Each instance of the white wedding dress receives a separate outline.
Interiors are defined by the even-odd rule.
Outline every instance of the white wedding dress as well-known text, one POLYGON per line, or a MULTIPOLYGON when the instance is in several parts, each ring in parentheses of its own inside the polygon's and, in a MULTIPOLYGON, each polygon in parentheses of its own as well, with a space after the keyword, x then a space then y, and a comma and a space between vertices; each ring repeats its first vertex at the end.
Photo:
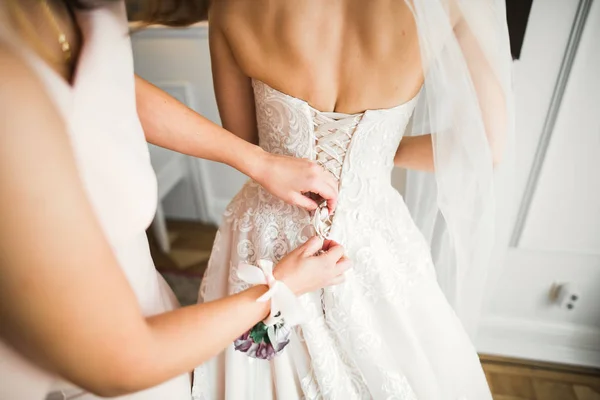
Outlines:
POLYGON ((290 343, 281 354, 270 361, 251 358, 232 347, 196 369, 192 394, 195 400, 332 399, 485 400, 491 397, 476 351, 438 286, 428 246, 411 218, 402 197, 390 184, 394 155, 416 103, 416 99, 390 109, 370 110, 354 115, 317 111, 304 101, 284 94, 255 79, 254 88, 260 146, 269 152, 316 160, 339 179, 339 203, 332 220, 290 205, 274 197, 254 181, 249 181, 228 206, 214 244, 212 255, 200 292, 200 301, 209 301, 243 290, 248 286, 237 277, 236 270, 240 262, 254 264, 261 259, 277 261, 317 232, 343 244, 353 265, 343 285, 302 296, 301 302, 309 314, 308 321, 297 327, 290 343))

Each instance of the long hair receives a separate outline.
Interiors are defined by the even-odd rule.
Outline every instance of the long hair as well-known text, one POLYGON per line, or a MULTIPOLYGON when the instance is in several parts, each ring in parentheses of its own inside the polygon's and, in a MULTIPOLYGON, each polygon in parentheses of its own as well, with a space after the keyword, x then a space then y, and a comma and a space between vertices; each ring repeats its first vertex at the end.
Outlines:
MULTIPOLYGON (((171 26, 187 26, 207 19, 210 0, 126 0, 130 19, 147 25, 156 24, 171 26)), ((66 4, 75 9, 90 9, 101 6, 104 3, 116 0, 63 0, 66 4)))

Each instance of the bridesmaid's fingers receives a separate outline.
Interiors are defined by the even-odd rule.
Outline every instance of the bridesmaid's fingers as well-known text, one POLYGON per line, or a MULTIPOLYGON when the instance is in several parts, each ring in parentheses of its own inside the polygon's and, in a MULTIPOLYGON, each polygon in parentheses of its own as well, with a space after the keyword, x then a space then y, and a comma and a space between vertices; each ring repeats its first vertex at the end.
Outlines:
POLYGON ((338 275, 331 280, 328 286, 333 286, 338 285, 346 281, 345 275, 338 275))
POLYGON ((327 251, 332 247, 341 245, 339 243, 331 239, 325 239, 324 241, 322 250, 327 251))
POLYGON ((329 213, 332 214, 335 210, 337 206, 337 200, 339 189, 339 185, 337 181, 333 175, 330 172, 326 171, 324 173, 325 176, 324 181, 328 185, 334 190, 335 196, 330 198, 325 198, 327 201, 329 213))
POLYGON ((334 272, 337 275, 342 275, 348 270, 352 268, 352 264, 350 260, 346 257, 344 257, 336 264, 334 272))
POLYGON ((316 202, 306 196, 299 193, 294 193, 292 196, 292 203, 297 206, 301 207, 309 211, 313 211, 314 210, 318 207, 316 202))
POLYGON ((326 257, 329 262, 336 263, 344 256, 345 249, 341 245, 337 244, 328 249, 328 251, 322 255, 322 257, 326 257))
POLYGON ((309 239, 309 240, 299 247, 300 248, 302 253, 305 257, 309 257, 315 255, 323 246, 323 242, 321 238, 317 236, 313 236, 313 237, 309 239))
POLYGON ((327 201, 329 212, 332 213, 337 203, 338 192, 337 185, 332 184, 331 180, 333 179, 332 175, 328 172, 323 172, 318 179, 316 179, 309 189, 310 192, 317 194, 321 197, 327 201))

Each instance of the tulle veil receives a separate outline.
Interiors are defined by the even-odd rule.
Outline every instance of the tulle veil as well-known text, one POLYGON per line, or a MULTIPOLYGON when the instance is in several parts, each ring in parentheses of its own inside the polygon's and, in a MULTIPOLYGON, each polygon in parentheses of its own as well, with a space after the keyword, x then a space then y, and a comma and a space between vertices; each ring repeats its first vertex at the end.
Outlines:
POLYGON ((404 0, 412 10, 417 26, 424 76, 424 83, 407 135, 432 134, 435 173, 407 172, 406 201, 417 224, 430 244, 440 286, 470 335, 474 339, 486 294, 492 293, 507 244, 513 205, 512 190, 514 158, 514 118, 511 56, 504 0, 404 0))

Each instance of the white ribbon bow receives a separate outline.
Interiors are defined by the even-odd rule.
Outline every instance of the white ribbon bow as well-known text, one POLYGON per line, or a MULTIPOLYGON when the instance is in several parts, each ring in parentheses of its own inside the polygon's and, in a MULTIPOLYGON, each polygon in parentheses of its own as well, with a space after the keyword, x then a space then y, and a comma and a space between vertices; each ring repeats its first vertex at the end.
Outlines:
POLYGON ((267 292, 257 299, 257 302, 264 302, 271 299, 271 313, 265 322, 267 325, 271 325, 276 314, 280 312, 285 321, 286 325, 293 326, 306 321, 306 314, 296 295, 281 281, 277 281, 273 275, 273 262, 262 259, 257 262, 258 266, 251 265, 244 263, 240 263, 237 272, 238 277, 245 282, 253 285, 264 284, 268 285, 269 289, 267 292))

